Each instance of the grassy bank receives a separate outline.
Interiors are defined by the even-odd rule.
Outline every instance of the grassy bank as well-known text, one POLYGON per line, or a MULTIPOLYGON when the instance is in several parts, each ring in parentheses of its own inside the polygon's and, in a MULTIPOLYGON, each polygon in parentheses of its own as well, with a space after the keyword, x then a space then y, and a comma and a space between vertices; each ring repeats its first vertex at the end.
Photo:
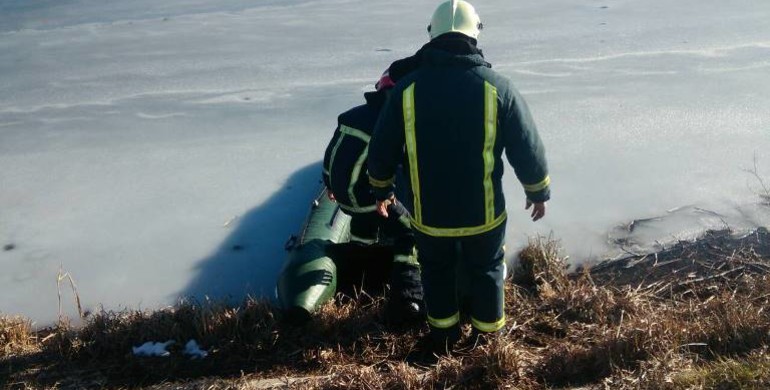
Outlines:
POLYGON ((419 341, 427 329, 423 326, 411 329, 389 329, 382 320, 383 298, 362 293, 355 297, 339 296, 336 302, 326 305, 311 324, 299 328, 283 324, 280 311, 263 302, 249 299, 236 308, 211 302, 183 302, 176 306, 152 312, 132 311, 92 313, 79 330, 62 323, 52 329, 36 330, 24 318, 6 317, 0 319, 0 388, 147 388, 256 389, 271 384, 260 379, 283 378, 283 382, 271 382, 278 387, 328 389, 510 388, 515 389, 577 388, 648 389, 714 388, 727 389, 761 389, 770 387, 770 362, 765 354, 770 342, 770 235, 765 229, 739 239, 724 232, 710 232, 694 243, 680 243, 653 255, 633 256, 568 275, 557 242, 537 238, 521 253, 522 267, 506 285, 506 312, 509 324, 505 334, 477 345, 466 324, 464 337, 453 354, 427 360, 418 353, 419 341), (139 358, 132 355, 131 348, 147 341, 174 341, 168 357, 139 358), (210 353, 205 359, 191 360, 180 353, 186 342, 192 338, 210 353))

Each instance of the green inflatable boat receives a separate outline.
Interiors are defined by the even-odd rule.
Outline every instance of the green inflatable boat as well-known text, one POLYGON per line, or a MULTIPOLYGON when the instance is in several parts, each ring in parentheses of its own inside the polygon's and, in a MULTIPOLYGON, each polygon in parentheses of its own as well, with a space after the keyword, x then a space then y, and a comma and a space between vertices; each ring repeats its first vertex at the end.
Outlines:
MULTIPOLYGON (((313 200, 308 214, 299 233, 290 237, 286 244, 287 256, 277 283, 276 294, 287 321, 300 324, 310 320, 314 312, 340 292, 351 295, 356 291, 364 290, 371 296, 376 296, 388 281, 394 253, 388 243, 366 246, 349 242, 350 217, 341 211, 337 203, 329 200, 324 187, 313 200)), ((459 296, 468 298, 471 287, 461 271, 458 275, 459 296)), ((515 257, 507 257, 506 262, 507 269, 510 270, 515 257)))
POLYGON ((285 246, 288 253, 277 283, 277 298, 288 320, 297 323, 305 323, 320 306, 333 298, 338 291, 350 292, 355 288, 363 288, 363 280, 366 279, 366 286, 375 289, 383 286, 389 273, 392 259, 392 250, 386 245, 363 246, 349 242, 350 217, 341 211, 336 203, 329 200, 325 188, 313 200, 307 217, 299 233, 290 237, 285 246))

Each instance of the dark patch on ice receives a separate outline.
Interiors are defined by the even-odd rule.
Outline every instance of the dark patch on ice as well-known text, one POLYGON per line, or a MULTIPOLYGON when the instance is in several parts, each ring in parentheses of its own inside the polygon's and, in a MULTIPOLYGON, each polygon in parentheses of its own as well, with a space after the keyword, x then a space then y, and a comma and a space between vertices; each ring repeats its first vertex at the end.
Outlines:
POLYGON ((235 244, 237 245, 234 245, 230 248, 234 251, 242 251, 244 248, 244 246, 239 244, 235 244))
POLYGON ((10 251, 15 249, 16 248, 15 244, 7 244, 3 246, 3 250, 6 251, 10 251))
POLYGON ((247 96, 248 97, 243 97, 243 100, 246 101, 250 101, 251 99, 251 98, 247 96))
POLYGON ((374 51, 379 52, 390 52, 393 50, 386 48, 378 48, 374 51))
POLYGON ((601 6, 600 9, 607 9, 610 7, 606 6, 601 6))

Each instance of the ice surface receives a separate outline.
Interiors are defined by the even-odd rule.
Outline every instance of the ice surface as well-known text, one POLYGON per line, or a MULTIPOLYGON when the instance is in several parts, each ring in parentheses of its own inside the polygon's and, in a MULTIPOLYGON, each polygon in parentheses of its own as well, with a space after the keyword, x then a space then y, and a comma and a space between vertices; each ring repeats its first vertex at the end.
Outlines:
MULTIPOLYGON (((0 0, 0 246, 11 248, 0 252, 0 312, 28 315, 43 325, 58 316, 56 277, 60 269, 73 275, 86 308, 156 308, 186 296, 241 299, 247 294, 271 296, 283 256, 283 242, 300 226, 320 176, 319 161, 339 113, 358 103, 389 62, 412 53, 427 40, 425 27, 436 2, 337 0, 329 1, 77 0, 0 0)), ((759 171, 770 181, 770 27, 770 3, 762 0, 729 0, 717 2, 645 0, 548 0, 533 2, 486 0, 476 4, 486 26, 479 43, 494 68, 513 79, 529 103, 547 147, 554 191, 545 220, 535 224, 527 221, 522 190, 509 169, 505 177, 509 212, 508 248, 516 249, 535 233, 559 236, 574 262, 618 254, 617 242, 632 243, 635 251, 726 224, 743 229, 768 224, 768 209, 756 206, 758 185, 742 168, 752 168, 756 153, 759 171), (629 232, 632 220, 646 220, 629 232)), ((75 314, 69 286, 62 285, 65 313, 75 314)))

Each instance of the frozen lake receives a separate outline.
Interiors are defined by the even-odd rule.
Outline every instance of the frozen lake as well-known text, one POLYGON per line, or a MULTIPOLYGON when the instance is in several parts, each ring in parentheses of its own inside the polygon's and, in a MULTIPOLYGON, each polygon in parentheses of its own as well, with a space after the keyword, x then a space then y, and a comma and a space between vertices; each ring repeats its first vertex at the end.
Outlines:
MULTIPOLYGON (((155 308, 188 296, 240 299, 247 294, 271 296, 284 255, 283 244, 299 227, 318 185, 322 154, 341 112, 358 103, 390 62, 413 53, 428 40, 425 27, 437 2, 338 0, 325 1, 81 0, 0 0, 0 247, 0 313, 23 314, 43 324, 58 317, 57 276, 61 270, 72 274, 86 308, 155 308)), ((533 234, 554 234, 575 263, 623 253, 614 242, 621 240, 637 251, 676 239, 691 238, 705 228, 729 226, 740 230, 770 224, 770 209, 757 205, 759 184, 745 169, 755 166, 770 185, 770 2, 763 0, 700 1, 696 0, 547 0, 536 2, 474 1, 485 25, 479 44, 495 69, 511 78, 528 101, 547 148, 554 191, 545 220, 528 222, 522 191, 510 169, 505 176, 509 211, 508 248, 520 248, 533 234), (623 228, 633 220, 649 218, 631 232, 623 228)), ((62 288, 65 313, 75 314, 69 285, 62 288)))

